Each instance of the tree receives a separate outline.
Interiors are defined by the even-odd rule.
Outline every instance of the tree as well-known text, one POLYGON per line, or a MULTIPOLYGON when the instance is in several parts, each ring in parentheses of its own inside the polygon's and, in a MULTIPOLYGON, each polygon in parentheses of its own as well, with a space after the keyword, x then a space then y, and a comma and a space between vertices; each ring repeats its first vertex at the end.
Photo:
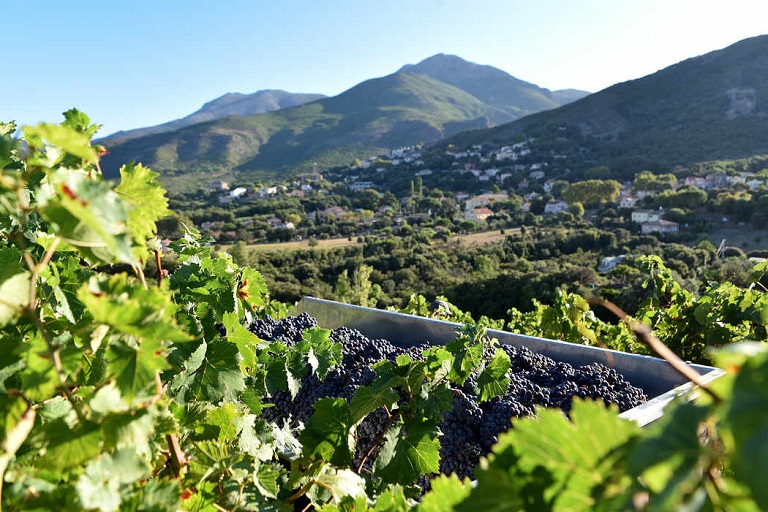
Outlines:
POLYGON ((572 213, 575 218, 579 219, 583 217, 585 210, 583 204, 579 202, 575 202, 569 205, 569 209, 570 213, 572 213))
POLYGON ((617 180, 597 180, 593 179, 571 184, 569 188, 563 192, 563 199, 570 204, 578 201, 584 205, 594 205, 602 203, 615 202, 620 194, 621 186, 617 180))

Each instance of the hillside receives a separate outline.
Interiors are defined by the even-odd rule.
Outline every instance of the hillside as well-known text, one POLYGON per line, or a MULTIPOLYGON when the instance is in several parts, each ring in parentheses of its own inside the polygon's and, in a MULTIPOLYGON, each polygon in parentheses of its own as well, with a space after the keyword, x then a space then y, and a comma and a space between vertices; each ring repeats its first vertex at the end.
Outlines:
POLYGON ((546 90, 516 79, 497 69, 466 62, 456 57, 439 55, 401 72, 363 82, 337 96, 258 115, 237 115, 189 126, 170 132, 148 135, 128 140, 111 139, 107 145, 110 152, 104 159, 103 166, 108 176, 114 176, 120 163, 133 160, 142 162, 163 174, 164 181, 175 181, 256 176, 260 174, 311 168, 316 163, 322 167, 344 165, 356 158, 372 156, 395 147, 435 141, 464 130, 485 128, 517 118, 531 111, 555 107, 557 103, 546 90), (427 72, 440 76, 439 69, 452 70, 454 85, 430 76, 427 72), (520 106, 507 103, 518 100, 520 106))
POLYGON ((154 126, 116 132, 102 139, 110 142, 127 140, 176 130, 199 123, 218 119, 231 115, 251 115, 269 112, 300 105, 327 97, 321 94, 292 93, 281 90, 262 90, 251 94, 229 93, 204 104, 200 109, 193 113, 180 119, 154 126))
POLYGON ((768 152, 768 53, 768 35, 742 41, 724 49, 689 59, 639 79, 618 84, 557 109, 538 113, 502 126, 461 134, 446 142, 462 146, 480 143, 506 144, 522 136, 542 138, 563 144, 568 141, 581 155, 581 163, 587 165, 606 165, 619 169, 629 161, 635 167, 662 168, 708 160, 740 158, 768 152))

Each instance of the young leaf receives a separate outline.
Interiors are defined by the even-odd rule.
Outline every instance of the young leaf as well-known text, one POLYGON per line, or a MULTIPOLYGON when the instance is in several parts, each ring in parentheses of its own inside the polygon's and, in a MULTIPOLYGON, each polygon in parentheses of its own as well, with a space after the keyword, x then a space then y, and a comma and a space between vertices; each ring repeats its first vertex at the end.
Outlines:
POLYGON ((497 349, 493 357, 478 376, 477 383, 479 390, 479 401, 484 402, 496 396, 504 395, 509 385, 509 380, 506 375, 511 366, 509 355, 501 349, 497 349))
POLYGON ((121 180, 114 191, 123 198, 128 212, 127 225, 135 243, 134 252, 137 259, 146 259, 148 252, 146 246, 146 240, 154 236, 157 232, 156 221, 170 214, 168 207, 168 200, 165 195, 165 191, 156 179, 160 175, 139 164, 129 164, 121 167, 120 172, 121 180))

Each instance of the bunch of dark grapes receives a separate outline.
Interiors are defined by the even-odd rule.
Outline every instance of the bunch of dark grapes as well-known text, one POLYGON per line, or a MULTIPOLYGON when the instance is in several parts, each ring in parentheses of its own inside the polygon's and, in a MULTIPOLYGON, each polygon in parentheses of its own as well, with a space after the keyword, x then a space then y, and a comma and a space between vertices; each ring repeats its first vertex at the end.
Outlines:
POLYGON ((483 421, 483 412, 477 404, 474 398, 457 389, 453 389, 452 409, 444 414, 440 427, 442 433, 440 453, 440 473, 449 474, 453 473, 462 478, 471 476, 474 468, 479 461, 480 456, 486 453, 479 444, 478 434, 482 427, 483 421))
MULTIPOLYGON (((441 426, 440 472, 470 478, 479 458, 490 451, 500 435, 511 427, 513 418, 533 415, 535 406, 558 408, 569 414, 573 396, 601 399, 607 404, 616 404, 621 412, 641 404, 646 398, 642 390, 633 386, 614 370, 597 363, 576 368, 569 364, 556 361, 523 347, 500 345, 510 358, 509 384, 503 395, 479 404, 477 397, 477 374, 472 374, 459 388, 453 388, 452 409, 444 414, 441 426)), ((422 352, 429 344, 399 347, 386 340, 371 340, 357 330, 341 327, 331 331, 331 339, 342 346, 342 362, 322 380, 313 375, 302 378, 300 391, 292 400, 289 392, 279 391, 270 397, 273 406, 264 410, 265 419, 273 421, 284 420, 305 422, 313 412, 313 404, 323 397, 340 397, 350 401, 358 387, 371 385, 376 378, 371 366, 383 360, 394 361, 398 355, 407 354, 414 360, 423 360, 422 352)), ((382 435, 389 424, 390 415, 382 408, 368 415, 357 428, 354 467, 369 471, 377 453, 382 435)), ((250 330, 266 341, 279 340, 289 346, 301 341, 303 330, 317 325, 315 319, 304 313, 298 316, 277 320, 269 318, 255 321, 249 326, 250 330)), ((488 362, 497 349, 489 344, 482 352, 488 362)), ((408 398, 401 390, 400 400, 408 398)), ((421 487, 427 489, 428 482, 421 487)))

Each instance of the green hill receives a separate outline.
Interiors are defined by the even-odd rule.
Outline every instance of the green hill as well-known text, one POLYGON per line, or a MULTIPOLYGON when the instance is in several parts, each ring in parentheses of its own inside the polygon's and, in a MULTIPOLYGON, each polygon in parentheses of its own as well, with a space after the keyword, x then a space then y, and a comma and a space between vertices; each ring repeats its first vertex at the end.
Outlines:
POLYGON ((120 163, 137 160, 162 173, 164 181, 182 182, 224 178, 231 179, 255 177, 261 174, 309 169, 316 163, 321 167, 347 164, 356 158, 372 156, 396 147, 435 141, 465 130, 484 128, 519 117, 528 111, 552 108, 558 104, 548 91, 519 80, 489 66, 479 66, 451 56, 438 55, 400 72, 363 82, 337 96, 258 115, 234 115, 185 127, 169 132, 151 134, 127 140, 111 138, 105 141, 110 153, 102 160, 106 176, 114 176, 120 163), (429 75, 446 68, 463 79, 452 78, 453 85, 429 75), (517 100, 521 105, 506 103, 517 100), (512 94, 517 87, 519 94, 512 94))
POLYGON ((633 162, 634 167, 658 168, 709 160, 741 158, 768 152, 768 35, 741 41, 727 48, 683 61, 646 77, 618 84, 557 109, 541 112, 501 126, 461 134, 448 141, 459 146, 481 143, 504 145, 522 136, 562 141, 566 139, 581 151, 582 164, 620 166, 622 162, 633 162))
POLYGON ((158 125, 117 132, 108 136, 103 139, 107 144, 176 130, 199 123, 218 119, 231 115, 251 115, 274 111, 300 105, 326 97, 321 94, 292 93, 281 90, 262 90, 251 94, 233 93, 228 93, 205 104, 197 111, 182 118, 158 125))

